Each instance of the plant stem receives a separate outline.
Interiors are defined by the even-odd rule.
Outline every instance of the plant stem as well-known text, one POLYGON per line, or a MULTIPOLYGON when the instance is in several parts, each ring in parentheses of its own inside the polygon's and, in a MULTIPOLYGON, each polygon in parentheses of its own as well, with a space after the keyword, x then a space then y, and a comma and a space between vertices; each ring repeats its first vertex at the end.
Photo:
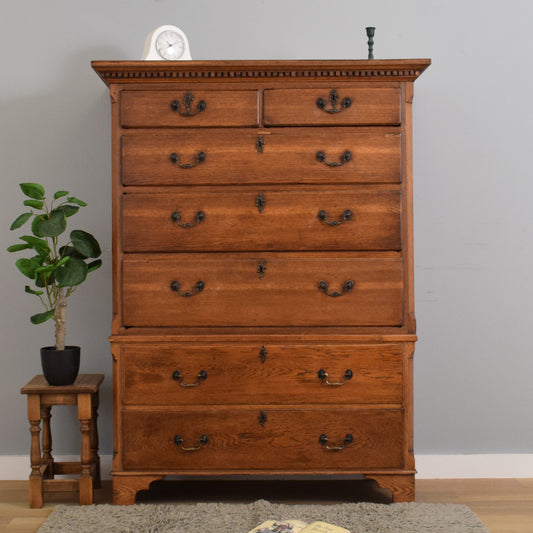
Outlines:
POLYGON ((65 350, 66 316, 66 312, 67 302, 63 287, 59 287, 58 292, 57 299, 55 309, 55 326, 56 348, 58 350, 65 350))

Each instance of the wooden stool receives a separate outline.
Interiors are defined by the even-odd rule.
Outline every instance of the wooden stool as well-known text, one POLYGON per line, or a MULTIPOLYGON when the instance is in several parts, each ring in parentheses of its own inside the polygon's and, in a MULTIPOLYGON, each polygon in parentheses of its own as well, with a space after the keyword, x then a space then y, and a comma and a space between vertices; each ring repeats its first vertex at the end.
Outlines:
POLYGON ((49 386, 43 375, 37 375, 21 389, 21 394, 27 394, 28 409, 31 437, 31 473, 29 479, 29 503, 31 508, 39 508, 43 506, 43 492, 79 491, 80 504, 85 505, 93 504, 93 488, 100 488, 100 460, 98 454, 97 412, 99 401, 99 386, 104 378, 104 374, 79 374, 73 385, 63 386, 49 386), (81 429, 81 447, 80 462, 55 462, 52 456, 52 441, 50 425, 51 409, 52 405, 77 405, 81 429), (78 474, 80 479, 53 479, 56 474, 78 474), (41 456, 40 425, 41 419, 43 423, 42 436, 42 454, 41 456))

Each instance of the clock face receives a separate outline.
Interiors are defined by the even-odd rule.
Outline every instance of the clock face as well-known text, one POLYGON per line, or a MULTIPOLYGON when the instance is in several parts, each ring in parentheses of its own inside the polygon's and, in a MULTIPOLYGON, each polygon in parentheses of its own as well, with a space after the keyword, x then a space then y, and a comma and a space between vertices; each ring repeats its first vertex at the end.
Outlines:
POLYGON ((162 58, 168 60, 177 60, 182 56, 185 50, 185 44, 181 35, 174 31, 170 30, 166 30, 158 35, 155 45, 157 51, 162 58))

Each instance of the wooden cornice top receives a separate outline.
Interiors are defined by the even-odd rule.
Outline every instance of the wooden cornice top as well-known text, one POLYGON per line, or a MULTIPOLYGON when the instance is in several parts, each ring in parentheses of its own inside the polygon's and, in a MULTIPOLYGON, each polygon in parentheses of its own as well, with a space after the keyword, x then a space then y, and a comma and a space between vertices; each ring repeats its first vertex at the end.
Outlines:
POLYGON ((246 78, 341 78, 390 79, 401 81, 414 81, 431 63, 430 59, 383 60, 242 60, 220 61, 93 61, 92 66, 106 84, 117 83, 133 83, 149 79, 161 81, 176 81, 182 79, 203 79, 246 78))

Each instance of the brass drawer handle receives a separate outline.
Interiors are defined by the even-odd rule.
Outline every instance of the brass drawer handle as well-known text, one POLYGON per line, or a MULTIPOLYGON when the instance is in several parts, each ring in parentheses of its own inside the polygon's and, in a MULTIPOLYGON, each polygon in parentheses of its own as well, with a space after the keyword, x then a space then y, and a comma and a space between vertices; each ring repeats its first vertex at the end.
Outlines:
POLYGON ((349 433, 345 435, 342 446, 328 446, 328 436, 325 434, 320 435, 319 442, 325 449, 333 451, 339 451, 345 449, 347 445, 353 442, 353 435, 349 433))
POLYGON ((327 103, 325 99, 320 97, 316 101, 316 106, 323 111, 330 114, 334 114, 339 113, 344 110, 350 107, 352 102, 350 98, 346 97, 341 101, 341 106, 339 109, 337 106, 339 98, 336 89, 333 89, 329 95, 329 99, 331 106, 330 108, 326 108, 327 103))
POLYGON ((338 167, 352 160, 352 155, 350 151, 346 150, 343 154, 340 162, 328 162, 325 152, 319 150, 316 154, 316 160, 330 167, 338 167))
POLYGON ((342 292, 330 292, 328 284, 325 281, 321 280, 318 283, 318 289, 322 292, 329 296, 334 297, 338 297, 343 295, 351 291, 354 287, 354 283, 352 280, 348 280, 344 283, 342 292))
POLYGON ((201 151, 196 155, 196 160, 192 163, 179 163, 179 157, 177 153, 170 154, 170 160, 174 163, 180 168, 184 169, 188 169, 192 168, 205 161, 206 157, 205 152, 201 151))
POLYGON ((201 382, 206 380, 208 376, 207 371, 202 370, 198 373, 196 377, 197 381, 194 383, 183 383, 181 374, 179 370, 175 370, 172 375, 172 379, 179 382, 180 386, 185 388, 192 387, 197 387, 201 382))
POLYGON ((199 442, 199 446, 193 447, 187 447, 183 446, 183 438, 179 435, 175 435, 173 440, 174 440, 175 445, 180 447, 183 451, 191 452, 200 450, 202 446, 206 445, 208 442, 208 436, 204 434, 200 436, 199 442))
POLYGON ((344 374, 344 380, 339 382, 330 382, 328 379, 328 374, 325 370, 321 369, 317 373, 319 379, 325 384, 329 386, 341 386, 345 384, 348 380, 352 379, 353 375, 353 371, 348 368, 344 374))
POLYGON ((341 217, 341 220, 328 221, 328 216, 326 210, 320 210, 318 213, 318 219, 323 222, 331 226, 338 226, 346 221, 351 220, 353 215, 351 210, 347 209, 344 212, 341 217))
POLYGON ((194 96, 191 92, 187 92, 183 99, 183 103, 185 107, 185 111, 182 111, 179 100, 175 100, 171 101, 170 105, 171 109, 179 114, 184 117, 193 116, 201 112, 205 111, 207 106, 205 100, 200 100, 196 106, 196 112, 192 108, 192 104, 194 100, 194 96))
POLYGON ((205 219, 205 214, 203 211, 199 211, 196 213, 195 222, 183 223, 181 221, 181 215, 179 211, 174 211, 171 215, 171 219, 179 226, 183 228, 191 228, 204 221, 205 219))
POLYGON ((187 291, 183 292, 180 292, 180 285, 178 281, 173 281, 170 286, 171 290, 175 292, 180 296, 185 297, 190 297, 203 291, 205 287, 204 281, 199 280, 194 287, 194 292, 187 291))

